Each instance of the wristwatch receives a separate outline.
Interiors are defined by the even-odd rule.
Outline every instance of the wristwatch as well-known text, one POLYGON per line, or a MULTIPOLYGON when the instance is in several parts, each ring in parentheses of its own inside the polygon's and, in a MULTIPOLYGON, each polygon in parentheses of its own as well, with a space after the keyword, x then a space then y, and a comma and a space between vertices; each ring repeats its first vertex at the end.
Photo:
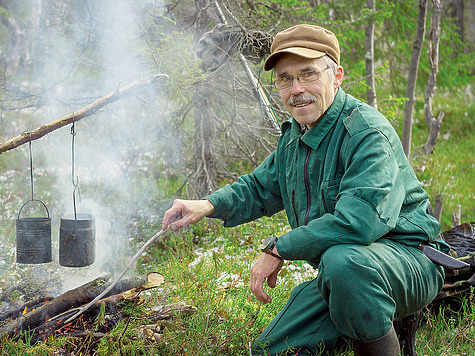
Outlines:
POLYGON ((277 242, 278 238, 275 234, 271 234, 263 241, 260 247, 261 251, 265 253, 269 254, 278 259, 283 260, 283 258, 276 254, 272 252, 272 251, 275 246, 277 242))

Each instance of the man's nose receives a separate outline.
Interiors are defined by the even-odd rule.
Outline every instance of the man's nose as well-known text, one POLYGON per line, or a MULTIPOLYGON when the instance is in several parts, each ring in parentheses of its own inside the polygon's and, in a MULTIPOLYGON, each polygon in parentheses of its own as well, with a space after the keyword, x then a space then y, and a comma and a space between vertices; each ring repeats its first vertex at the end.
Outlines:
POLYGON ((295 77, 294 77, 292 82, 291 91, 292 95, 298 94, 304 92, 305 90, 305 88, 299 80, 295 77))

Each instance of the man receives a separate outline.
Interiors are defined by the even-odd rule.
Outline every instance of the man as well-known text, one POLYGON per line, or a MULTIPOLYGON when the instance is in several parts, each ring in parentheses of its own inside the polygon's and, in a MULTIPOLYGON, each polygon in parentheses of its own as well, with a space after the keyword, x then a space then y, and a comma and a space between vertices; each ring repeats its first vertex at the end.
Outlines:
POLYGON ((274 288, 278 274, 285 260, 305 260, 319 270, 317 278, 297 286, 292 292, 286 305, 259 337, 253 348, 256 354, 284 354, 289 351, 300 355, 316 353, 320 350, 331 351, 339 338, 344 337, 353 341, 355 355, 399 355, 399 344, 392 323, 394 317, 410 315, 429 303, 442 287, 444 276, 443 268, 434 264, 416 247, 425 243, 447 252, 447 245, 436 239, 440 231, 440 224, 427 213, 428 198, 405 156, 397 135, 389 123, 378 111, 347 94, 340 88, 344 73, 340 60, 339 42, 333 33, 321 27, 303 24, 292 27, 277 34, 271 46, 271 54, 265 62, 264 69, 275 71, 275 86, 293 119, 283 124, 277 149, 252 173, 198 201, 177 200, 164 216, 163 227, 169 226, 174 230, 196 222, 207 216, 224 220, 225 226, 234 226, 285 209, 292 230, 278 238, 270 236, 262 246, 263 252, 251 268, 250 288, 260 302, 271 303, 271 298, 263 291, 263 282, 274 288))

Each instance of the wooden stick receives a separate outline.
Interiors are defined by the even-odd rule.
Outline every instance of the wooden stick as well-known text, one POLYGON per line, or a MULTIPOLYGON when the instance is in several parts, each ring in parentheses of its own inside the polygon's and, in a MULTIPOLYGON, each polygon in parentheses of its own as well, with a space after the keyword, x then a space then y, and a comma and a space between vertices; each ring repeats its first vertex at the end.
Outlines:
POLYGON ((72 316, 65 321, 64 324, 68 324, 74 320, 86 311, 97 301, 99 300, 111 290, 120 280, 131 267, 134 262, 138 259, 149 245, 168 230, 168 226, 165 230, 161 230, 149 239, 139 250, 132 258, 124 269, 119 276, 118 275, 112 284, 101 293, 97 296, 90 302, 77 311, 77 313, 72 316))
POLYGON ((86 117, 91 115, 106 105, 114 102, 126 95, 129 95, 138 89, 151 85, 160 83, 166 80, 168 76, 164 74, 158 74, 152 77, 140 80, 137 80, 97 100, 83 108, 75 112, 56 121, 44 125, 29 132, 25 132, 19 135, 0 143, 0 154, 7 151, 15 148, 32 140, 38 139, 55 130, 72 123, 74 118, 75 123, 76 122, 86 117))

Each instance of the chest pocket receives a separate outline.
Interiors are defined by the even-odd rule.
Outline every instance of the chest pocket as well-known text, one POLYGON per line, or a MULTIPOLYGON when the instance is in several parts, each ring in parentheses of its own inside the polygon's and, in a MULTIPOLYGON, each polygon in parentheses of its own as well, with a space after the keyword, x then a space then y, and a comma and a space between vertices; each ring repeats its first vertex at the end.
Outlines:
POLYGON ((341 177, 325 181, 322 183, 320 192, 321 196, 321 204, 325 213, 333 214, 334 213, 338 195, 340 190, 341 177))

